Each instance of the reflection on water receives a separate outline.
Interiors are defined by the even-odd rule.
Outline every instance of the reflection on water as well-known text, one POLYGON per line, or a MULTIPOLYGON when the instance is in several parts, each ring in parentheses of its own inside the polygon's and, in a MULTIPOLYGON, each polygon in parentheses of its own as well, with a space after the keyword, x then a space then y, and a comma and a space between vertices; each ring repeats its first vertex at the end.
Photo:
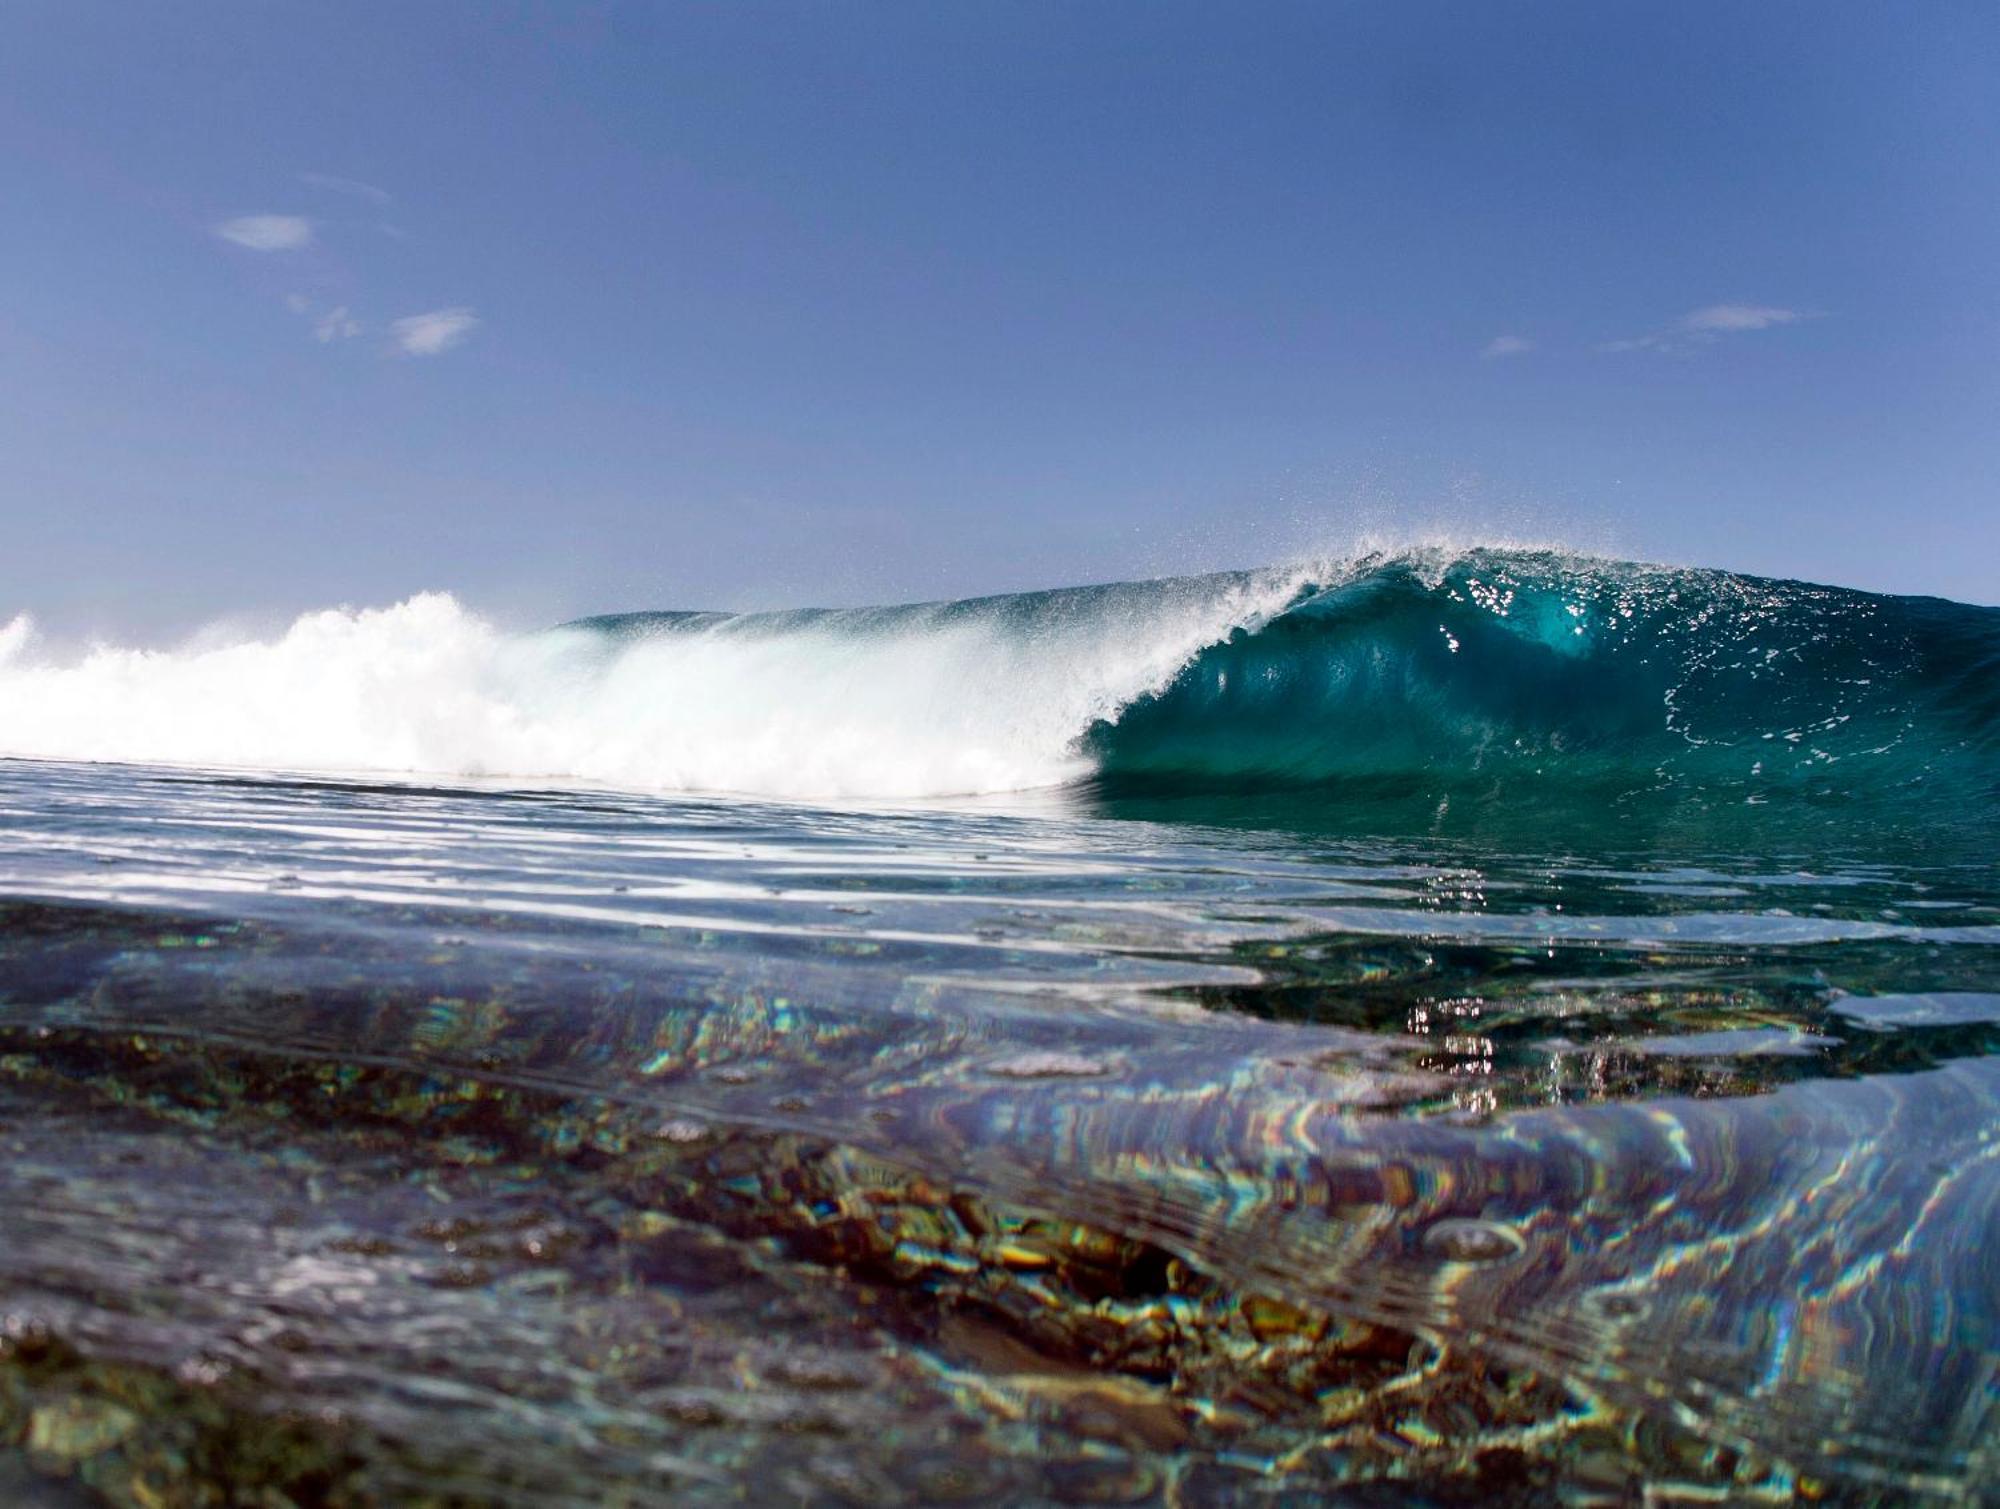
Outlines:
POLYGON ((828 813, 746 804, 0 764, 0 1170, 9 1217, 0 1263, 0 1486, 14 1502, 254 1502, 1313 1502, 1338 1490, 1502 1502, 1625 1502, 1647 1489, 1747 1499, 1959 1498, 1996 1479, 2000 1397, 2000 885, 1988 864, 1866 864, 1827 854, 1685 857, 1515 853, 1108 822, 1058 811, 828 813))

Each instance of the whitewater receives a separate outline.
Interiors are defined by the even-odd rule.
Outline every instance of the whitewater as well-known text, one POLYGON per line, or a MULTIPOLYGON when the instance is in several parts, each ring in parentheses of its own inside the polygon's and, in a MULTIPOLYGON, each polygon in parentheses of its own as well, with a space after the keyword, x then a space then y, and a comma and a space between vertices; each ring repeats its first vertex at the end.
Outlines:
POLYGON ((18 617, 0 633, 0 752, 24 756, 225 766, 588 779, 665 790, 735 792, 800 798, 927 797, 1014 791, 1063 784, 1089 769, 1076 744, 1089 726, 1167 684, 1200 648, 1278 612, 1300 589, 1302 571, 900 608, 752 615, 661 615, 637 629, 582 625, 509 635, 447 593, 424 593, 389 608, 311 612, 276 637, 178 650, 99 646, 66 663, 37 656, 32 622, 18 617))

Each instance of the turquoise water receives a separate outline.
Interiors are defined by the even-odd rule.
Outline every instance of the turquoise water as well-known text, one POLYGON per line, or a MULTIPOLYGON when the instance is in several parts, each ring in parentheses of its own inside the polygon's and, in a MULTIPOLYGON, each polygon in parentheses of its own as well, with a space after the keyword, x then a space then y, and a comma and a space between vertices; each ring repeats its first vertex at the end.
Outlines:
POLYGON ((0 748, 0 829, 0 1494, 17 1503, 1124 1503, 1965 1502, 2000 1478, 2000 877, 1994 859, 1999 612, 1699 573, 1489 553, 833 615, 623 616, 489 647, 452 615, 321 622, 306 639, 132 662, 0 659, 0 748), (741 795, 640 788, 707 771, 733 748, 741 795), (346 775, 215 768, 226 736, 253 766, 314 756, 346 775), (398 757, 446 775, 356 773, 398 757))

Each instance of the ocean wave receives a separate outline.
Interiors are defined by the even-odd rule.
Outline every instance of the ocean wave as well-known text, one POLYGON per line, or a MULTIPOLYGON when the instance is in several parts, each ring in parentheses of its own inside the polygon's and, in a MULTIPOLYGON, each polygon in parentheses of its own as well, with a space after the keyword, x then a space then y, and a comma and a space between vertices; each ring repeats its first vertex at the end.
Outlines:
POLYGON ((1380 562, 1345 582, 1308 593, 1272 620, 1203 648, 1165 688, 1142 695, 1086 737, 1102 790, 1116 794, 1189 794, 1339 786, 1347 793, 1495 803, 1698 800, 1711 806, 1955 801, 1984 815, 2000 792, 2000 610, 1705 571, 1522 553, 1473 551, 1443 562, 1407 557, 1380 562))
POLYGON ((1286 568, 895 607, 760 614, 640 613, 585 619, 540 633, 510 636, 444 594, 423 594, 388 609, 310 613, 280 635, 158 651, 102 646, 66 659, 41 650, 25 618, 0 629, 0 752, 43 758, 587 779, 654 788, 822 800, 947 797, 1071 785, 1114 801, 1308 791, 1332 798, 1513 803, 1586 792, 1612 800, 1672 798, 1741 805, 1921 797, 1991 810, 2000 783, 2000 609, 1534 551, 1478 550, 1378 554, 1286 568))

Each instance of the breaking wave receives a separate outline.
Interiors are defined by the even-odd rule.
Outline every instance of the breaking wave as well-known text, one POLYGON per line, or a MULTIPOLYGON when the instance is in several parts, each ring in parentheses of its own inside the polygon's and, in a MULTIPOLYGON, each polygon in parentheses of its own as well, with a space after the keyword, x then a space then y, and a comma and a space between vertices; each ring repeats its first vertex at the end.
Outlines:
POLYGON ((0 751, 14 756, 244 767, 587 779, 654 788, 812 799, 900 799, 1078 786, 1115 803, 1285 792, 1327 802, 1374 798, 1516 804, 1586 792, 1613 802, 1695 798, 1713 805, 1918 799, 1989 813, 2000 790, 2000 609, 1534 551, 1475 550, 1363 556, 1343 562, 899 607, 758 614, 644 613, 586 619, 537 634, 509 635, 441 593, 382 609, 310 613, 279 636, 161 651, 101 646, 68 658, 44 652, 25 618, 0 629, 0 751))

